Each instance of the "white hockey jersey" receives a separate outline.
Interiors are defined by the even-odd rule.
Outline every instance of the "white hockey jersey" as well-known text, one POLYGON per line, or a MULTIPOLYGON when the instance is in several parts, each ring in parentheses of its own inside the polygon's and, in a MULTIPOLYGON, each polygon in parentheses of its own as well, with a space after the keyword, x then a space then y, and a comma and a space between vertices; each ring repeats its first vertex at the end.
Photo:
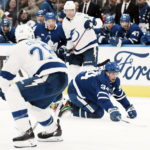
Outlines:
POLYGON ((52 50, 50 50, 49 46, 43 42, 34 40, 23 40, 14 46, 14 49, 10 55, 9 58, 2 69, 0 73, 0 87, 5 89, 6 88, 9 86, 10 82, 16 75, 19 70, 19 69, 23 69, 28 75, 29 77, 36 76, 42 77, 41 76, 57 72, 66 72, 67 74, 67 68, 63 61, 60 60, 52 50))
POLYGON ((87 29, 85 33, 84 33, 85 30, 84 25, 85 21, 91 19, 89 16, 82 13, 79 13, 77 12, 72 20, 70 20, 66 17, 64 18, 63 23, 62 22, 64 33, 65 31, 66 38, 71 40, 71 42, 68 39, 67 47, 65 48, 69 49, 73 48, 73 47, 78 41, 84 32, 83 38, 82 36, 82 38, 78 44, 75 49, 74 54, 80 54, 84 52, 89 49, 98 45, 97 42, 97 38, 95 33, 93 29, 87 29), (73 44, 71 46, 70 42, 71 43, 73 44))

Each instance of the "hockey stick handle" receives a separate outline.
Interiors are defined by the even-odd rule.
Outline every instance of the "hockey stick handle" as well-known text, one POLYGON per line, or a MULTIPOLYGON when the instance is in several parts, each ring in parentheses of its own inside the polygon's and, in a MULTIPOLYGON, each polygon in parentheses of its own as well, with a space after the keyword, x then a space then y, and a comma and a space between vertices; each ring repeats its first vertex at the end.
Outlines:
POLYGON ((98 67, 104 66, 106 63, 110 62, 110 59, 107 59, 101 63, 97 64, 97 68, 98 67))
POLYGON ((87 30, 86 28, 77 42, 74 46, 71 51, 67 56, 69 56, 74 52, 76 47, 77 47, 78 44, 81 40, 83 36, 87 30))

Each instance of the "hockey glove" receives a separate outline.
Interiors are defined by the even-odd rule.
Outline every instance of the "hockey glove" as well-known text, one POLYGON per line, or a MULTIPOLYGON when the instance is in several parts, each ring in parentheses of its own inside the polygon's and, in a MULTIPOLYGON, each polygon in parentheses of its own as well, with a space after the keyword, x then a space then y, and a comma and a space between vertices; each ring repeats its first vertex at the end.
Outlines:
POLYGON ((93 26, 93 22, 91 20, 87 20, 84 24, 84 28, 87 29, 91 29, 93 26))
POLYGON ((110 118, 111 120, 116 122, 119 121, 120 121, 121 117, 121 113, 119 112, 117 107, 112 108, 108 109, 108 113, 110 114, 110 118))
POLYGON ((150 44, 150 35, 146 34, 142 36, 140 40, 143 45, 147 45, 150 44))
POLYGON ((112 37, 110 40, 110 44, 112 44, 114 46, 121 47, 122 43, 122 41, 117 37, 112 37))
POLYGON ((101 35, 100 33, 97 38, 98 39, 98 43, 101 44, 103 40, 105 37, 106 36, 101 35))
POLYGON ((128 114, 128 117, 131 119, 135 118, 137 115, 137 113, 133 105, 130 105, 126 110, 128 114))

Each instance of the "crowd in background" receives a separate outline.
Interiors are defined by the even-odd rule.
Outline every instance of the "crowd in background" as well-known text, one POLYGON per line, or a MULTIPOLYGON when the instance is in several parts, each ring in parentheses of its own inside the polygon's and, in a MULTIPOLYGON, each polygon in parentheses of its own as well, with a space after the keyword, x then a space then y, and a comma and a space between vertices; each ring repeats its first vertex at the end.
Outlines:
MULTIPOLYGON (((108 14, 114 17, 114 23, 119 24, 120 24, 120 18, 122 14, 129 14, 131 19, 131 22, 137 24, 145 34, 149 34, 150 28, 150 7, 147 0, 93 0, 84 0, 80 1, 78 0, 74 0, 74 1, 76 5, 76 10, 77 12, 81 12, 89 15, 90 16, 101 19, 104 24, 105 22, 105 18, 108 14)), ((15 28, 18 24, 22 24, 26 23, 31 27, 35 25, 36 23, 45 21, 44 20, 44 15, 48 12, 54 12, 56 16, 57 20, 58 23, 62 23, 63 19, 64 19, 65 15, 63 8, 64 5, 67 0, 1 0, 0 3, 0 16, 1 28, 3 28, 3 26, 11 26, 15 28), (3 18, 7 18, 10 22, 11 23, 3 23, 3 18), (40 13, 39 10, 43 10, 44 12, 45 13, 40 13)), ((4 28, 6 29, 1 29, 0 32, 6 31, 6 33, 9 29, 4 28)), ((15 42, 12 39, 11 42, 15 42)), ((1 44, 3 41, 2 39, 1 44)))

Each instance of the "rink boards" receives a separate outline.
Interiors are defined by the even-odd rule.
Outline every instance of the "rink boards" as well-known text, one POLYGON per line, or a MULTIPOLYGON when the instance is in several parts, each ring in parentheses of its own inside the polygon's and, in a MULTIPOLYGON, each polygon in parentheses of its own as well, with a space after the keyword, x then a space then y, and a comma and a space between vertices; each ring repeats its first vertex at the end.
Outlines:
MULTIPOLYGON (((121 69, 121 72, 119 76, 121 79, 122 88, 123 88, 128 96, 139 97, 150 97, 150 46, 134 45, 126 45, 120 48, 111 46, 112 45, 100 45, 99 48, 98 62, 102 62, 107 59, 109 59, 112 61, 116 61, 119 65, 121 69)), ((10 52, 14 51, 15 50, 13 44, 0 44, 0 56, 9 56, 10 52)))
POLYGON ((109 45, 100 45, 99 48, 99 56, 98 61, 101 62, 109 58, 111 61, 115 61, 119 64, 121 71, 120 75, 119 76, 121 79, 121 83, 123 88, 128 96, 141 97, 150 97, 150 46, 136 45, 126 45, 120 48, 116 47, 113 47, 109 45))

